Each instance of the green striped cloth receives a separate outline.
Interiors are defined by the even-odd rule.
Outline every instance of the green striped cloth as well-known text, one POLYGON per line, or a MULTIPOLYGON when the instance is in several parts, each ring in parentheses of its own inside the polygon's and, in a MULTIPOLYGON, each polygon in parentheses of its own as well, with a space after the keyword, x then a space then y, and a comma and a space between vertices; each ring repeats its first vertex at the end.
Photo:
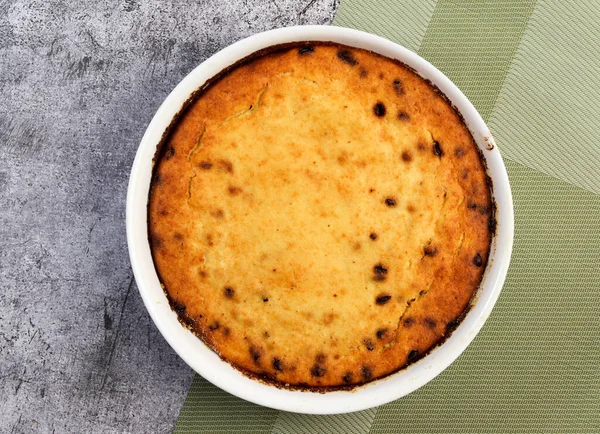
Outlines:
POLYGON ((334 24, 373 32, 414 50, 449 76, 476 106, 488 124, 505 159, 514 195, 516 233, 513 258, 507 281, 495 309, 476 339, 457 361, 430 383, 408 396, 378 408, 345 415, 329 416, 298 415, 260 407, 230 396, 196 375, 177 422, 175 433, 437 433, 443 432, 600 433, 600 145, 593 129, 600 126, 600 2, 596 0, 561 1, 353 0, 341 0, 334 24))

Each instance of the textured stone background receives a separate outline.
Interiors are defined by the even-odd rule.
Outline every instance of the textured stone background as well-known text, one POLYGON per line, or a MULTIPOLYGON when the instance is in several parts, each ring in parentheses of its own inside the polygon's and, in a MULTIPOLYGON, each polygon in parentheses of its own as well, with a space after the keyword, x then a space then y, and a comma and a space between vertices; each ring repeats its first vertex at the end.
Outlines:
POLYGON ((241 38, 267 29, 298 24, 325 24, 331 22, 338 0, 208 0, 204 1, 150 0, 92 1, 0 0, 0 433, 72 433, 171 432, 193 374, 164 341, 148 317, 132 277, 127 253, 124 222, 127 179, 134 154, 147 124, 166 95, 194 66, 220 49, 241 38))

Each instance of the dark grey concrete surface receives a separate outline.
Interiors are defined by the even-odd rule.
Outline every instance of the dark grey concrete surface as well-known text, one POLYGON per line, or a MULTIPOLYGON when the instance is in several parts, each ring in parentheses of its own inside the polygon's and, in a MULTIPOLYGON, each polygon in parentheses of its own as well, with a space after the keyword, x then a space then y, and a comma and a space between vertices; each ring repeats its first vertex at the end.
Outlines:
POLYGON ((330 23, 338 0, 209 0, 203 1, 147 0, 97 1, 83 0, 0 0, 0 433, 72 433, 171 432, 193 374, 163 340, 144 309, 129 267, 124 226, 126 189, 130 167, 139 141, 150 119, 170 90, 199 62, 238 39, 267 29, 298 24, 330 23))

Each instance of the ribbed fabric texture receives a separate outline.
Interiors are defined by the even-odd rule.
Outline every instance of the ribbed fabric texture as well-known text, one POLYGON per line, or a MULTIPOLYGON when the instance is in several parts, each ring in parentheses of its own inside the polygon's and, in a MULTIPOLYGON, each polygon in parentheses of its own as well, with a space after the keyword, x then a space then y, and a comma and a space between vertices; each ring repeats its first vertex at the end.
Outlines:
POLYGON ((427 30, 429 22, 436 6, 436 0, 409 0, 405 1, 383 0, 375 0, 371 1, 363 0, 341 0, 334 22, 338 26, 354 28, 382 36, 416 52, 419 48, 427 30))
POLYGON ((596 137, 596 130, 600 125, 600 45, 597 41, 600 34, 600 0, 552 2, 539 0, 533 12, 489 120, 489 125, 505 156, 533 168, 579 186, 600 195, 600 146, 596 137))
POLYGON ((334 24, 359 29, 384 36, 419 53, 450 77, 467 95, 487 121, 505 159, 513 192, 516 231, 513 258, 504 289, 486 325, 460 358, 432 382, 408 396, 378 408, 352 414, 333 416, 305 416, 265 409, 230 396, 196 376, 176 425, 176 433, 234 432, 283 433, 600 433, 600 147, 593 131, 600 123, 600 2, 594 0, 560 1, 531 0, 471 1, 447 0, 341 0, 334 24))

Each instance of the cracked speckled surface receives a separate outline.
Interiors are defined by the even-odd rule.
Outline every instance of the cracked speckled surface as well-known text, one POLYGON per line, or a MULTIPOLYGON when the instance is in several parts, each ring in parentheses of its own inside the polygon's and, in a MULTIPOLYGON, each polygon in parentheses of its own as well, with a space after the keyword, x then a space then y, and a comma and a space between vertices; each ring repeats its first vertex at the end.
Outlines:
POLYGON ((194 373, 169 348, 147 315, 131 274, 125 236, 125 196, 130 166, 145 128, 165 96, 198 63, 236 40, 267 29, 298 24, 328 24, 332 20, 338 0, 295 0, 169 1, 13 1, 0 1, 0 230, 0 433, 85 433, 171 432, 194 373))

